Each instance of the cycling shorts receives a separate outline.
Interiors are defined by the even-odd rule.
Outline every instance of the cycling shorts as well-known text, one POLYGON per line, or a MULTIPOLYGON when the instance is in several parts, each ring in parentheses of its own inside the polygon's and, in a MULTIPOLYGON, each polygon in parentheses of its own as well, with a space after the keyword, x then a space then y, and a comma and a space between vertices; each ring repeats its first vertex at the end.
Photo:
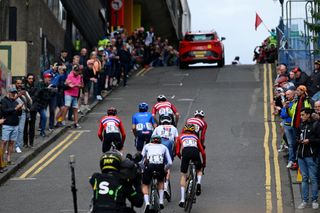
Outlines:
POLYGON ((145 131, 146 133, 147 134, 141 133, 143 132, 139 132, 138 131, 137 136, 135 139, 135 144, 137 151, 140 151, 141 152, 144 146, 144 144, 145 144, 149 143, 152 133, 151 131, 145 131), (146 132, 150 132, 148 133, 146 132))
POLYGON ((121 150, 123 147, 122 139, 121 138, 120 133, 105 133, 104 135, 102 147, 102 152, 104 153, 110 150, 113 142, 117 150, 121 150))
POLYGON ((163 182, 166 174, 165 175, 164 164, 150 164, 145 167, 144 172, 142 178, 142 183, 145 185, 149 185, 151 182, 153 176, 153 172, 155 171, 157 172, 157 176, 156 177, 158 181, 159 182, 163 182))
POLYGON ((202 166, 200 155, 200 153, 198 149, 194 147, 184 147, 182 151, 182 155, 180 171, 183 173, 187 173, 189 164, 190 160, 191 161, 195 164, 196 170, 201 170, 202 166))

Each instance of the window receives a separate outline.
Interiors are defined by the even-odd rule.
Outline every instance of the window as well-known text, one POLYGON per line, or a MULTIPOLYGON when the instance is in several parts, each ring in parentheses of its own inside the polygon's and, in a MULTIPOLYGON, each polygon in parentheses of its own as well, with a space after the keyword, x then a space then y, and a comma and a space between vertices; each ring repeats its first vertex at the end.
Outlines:
POLYGON ((191 34, 185 36, 185 40, 190 41, 203 41, 214 40, 214 34, 198 34, 190 35, 191 34))

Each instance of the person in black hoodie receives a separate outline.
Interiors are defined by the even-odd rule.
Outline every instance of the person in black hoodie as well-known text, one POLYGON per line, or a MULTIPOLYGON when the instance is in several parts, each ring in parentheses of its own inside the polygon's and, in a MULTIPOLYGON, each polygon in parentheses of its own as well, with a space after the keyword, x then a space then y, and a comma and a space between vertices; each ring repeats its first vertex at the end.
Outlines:
POLYGON ((19 121, 19 117, 22 113, 22 109, 23 105, 22 103, 20 104, 16 101, 17 95, 17 89, 14 87, 12 87, 8 89, 8 94, 1 101, 1 111, 2 115, 5 120, 2 127, 2 144, 1 148, 2 152, 6 152, 4 151, 7 150, 7 163, 11 165, 11 155, 13 151, 14 143, 17 139, 19 121), (6 149, 7 147, 7 143, 8 145, 8 149, 6 149))
POLYGON ((312 199, 312 209, 319 209, 318 198, 318 179, 317 181, 318 156, 320 141, 320 126, 318 122, 312 119, 312 109, 305 108, 301 110, 301 124, 297 131, 296 137, 298 144, 297 152, 298 162, 302 175, 302 203, 298 207, 298 209, 304 209, 307 205, 309 198, 309 178, 311 183, 312 199))

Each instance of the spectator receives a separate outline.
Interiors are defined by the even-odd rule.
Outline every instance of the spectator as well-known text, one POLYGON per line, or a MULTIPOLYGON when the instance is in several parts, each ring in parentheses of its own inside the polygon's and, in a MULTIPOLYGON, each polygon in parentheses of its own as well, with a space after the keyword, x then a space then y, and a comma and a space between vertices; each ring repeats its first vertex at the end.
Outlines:
MULTIPOLYGON (((2 173, 6 171, 8 170, 5 168, 5 163, 3 158, 4 152, 2 144, 0 144, 0 173, 2 173)), ((1 130, 2 128, 2 124, 4 123, 5 119, 1 118, 0 120, 1 130)))
POLYGON ((75 65, 72 70, 70 74, 68 76, 66 80, 66 85, 70 88, 68 88, 64 91, 65 97, 65 104, 62 115, 63 119, 64 119, 66 114, 68 110, 72 107, 73 111, 74 124, 73 125, 74 128, 81 128, 81 127, 78 123, 78 97, 80 89, 81 88, 83 87, 83 82, 82 77, 80 74, 79 66, 75 65))
POLYGON ((308 88, 309 88, 311 84, 309 76, 298 67, 295 67, 292 71, 295 75, 295 81, 294 83, 296 87, 301 86, 299 85, 303 85, 307 87, 308 88))
POLYGON ((315 101, 316 101, 320 100, 320 60, 316 60, 314 64, 315 64, 315 68, 313 72, 310 77, 311 82, 309 95, 312 96, 312 100, 315 101))
POLYGON ((35 126, 37 110, 38 106, 37 99, 38 89, 35 85, 35 77, 33 74, 29 73, 30 74, 27 74, 25 81, 25 88, 26 90, 29 94, 32 100, 32 104, 30 108, 30 114, 28 119, 26 119, 26 121, 24 131, 24 146, 27 147, 33 147, 34 138, 35 134, 35 126))
POLYGON ((79 64, 83 66, 84 67, 88 66, 87 65, 88 56, 87 53, 88 52, 86 48, 82 48, 80 52, 80 57, 79 64))
POLYGON ((121 69, 123 72, 123 86, 125 87, 127 83, 127 76, 130 70, 131 56, 131 55, 128 49, 126 44, 124 43, 122 46, 122 47, 119 52, 119 57, 121 68, 121 69))
POLYGON ((8 94, 1 101, 1 111, 2 115, 5 120, 2 127, 2 148, 3 152, 7 151, 7 157, 6 162, 11 165, 11 155, 13 151, 14 145, 15 141, 16 143, 18 133, 19 117, 21 115, 22 111, 23 104, 16 101, 17 95, 17 89, 14 87, 10 87, 8 90, 8 94), (8 149, 7 147, 8 144, 8 149))
MULTIPOLYGON (((312 118, 315 120, 316 120, 320 121, 320 101, 316 101, 314 104, 314 108, 315 112, 312 114, 312 118)), ((319 174, 320 176, 320 173, 319 174)))
POLYGON ((296 138, 298 142, 297 154, 299 166, 301 171, 302 177, 301 194, 302 192, 302 203, 298 207, 298 209, 304 209, 307 205, 309 198, 309 178, 311 183, 312 203, 312 209, 318 209, 319 205, 317 201, 318 197, 318 177, 317 173, 318 169, 318 156, 320 140, 320 125, 312 119, 312 109, 302 109, 300 114, 301 118, 301 124, 297 131, 296 138))
POLYGON ((100 87, 98 83, 99 73, 101 71, 102 67, 100 60, 97 57, 97 52, 92 51, 90 55, 90 59, 92 59, 94 61, 93 66, 93 71, 94 75, 97 80, 97 82, 94 82, 94 94, 97 100, 101 101, 102 99, 100 87))
POLYGON ((57 106, 59 109, 59 110, 56 116, 57 123, 56 123, 55 127, 61 127, 65 125, 64 120, 62 117, 62 113, 64 105, 64 95, 65 85, 65 81, 67 77, 66 70, 66 66, 62 65, 58 68, 59 75, 59 79, 57 83, 57 106))
POLYGON ((89 95, 92 83, 96 83, 97 81, 97 80, 94 75, 93 69, 94 61, 91 59, 87 61, 87 65, 83 71, 83 87, 84 103, 84 108, 89 111, 91 110, 88 105, 89 95))
POLYGON ((17 153, 21 153, 22 152, 21 150, 24 143, 23 141, 24 139, 24 129, 27 116, 29 120, 29 118, 30 114, 29 114, 31 106, 32 106, 32 100, 29 94, 25 89, 23 85, 23 81, 21 79, 17 79, 15 82, 15 86, 18 92, 17 99, 16 99, 19 104, 23 104, 21 112, 21 114, 19 117, 19 123, 18 127, 17 138, 16 142, 15 147, 17 153))
POLYGON ((110 55, 111 65, 111 76, 114 76, 113 80, 109 83, 115 86, 119 86, 118 85, 120 81, 120 58, 118 54, 118 51, 116 47, 113 47, 110 55))
POLYGON ((68 56, 68 51, 66 50, 61 50, 60 55, 57 61, 59 65, 60 64, 65 64, 63 65, 68 66, 69 63, 67 58, 68 56))
POLYGON ((36 101, 37 103, 37 109, 40 115, 40 136, 44 137, 46 136, 45 132, 47 119, 47 108, 53 96, 53 92, 52 89, 54 89, 50 86, 51 82, 52 75, 49 73, 45 73, 43 76, 43 82, 39 82, 38 86, 39 92, 38 92, 36 101))

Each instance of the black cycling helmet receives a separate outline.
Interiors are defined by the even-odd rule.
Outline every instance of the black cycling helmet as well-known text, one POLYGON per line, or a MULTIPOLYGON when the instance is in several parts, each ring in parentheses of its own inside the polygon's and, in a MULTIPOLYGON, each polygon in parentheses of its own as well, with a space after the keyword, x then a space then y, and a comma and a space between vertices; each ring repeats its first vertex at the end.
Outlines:
POLYGON ((140 103, 138 107, 140 112, 147 112, 148 110, 148 104, 144 102, 140 103))
POLYGON ((185 125, 183 129, 184 132, 188 132, 193 133, 195 132, 195 126, 192 124, 185 124, 185 125))
POLYGON ((160 117, 160 123, 163 124, 172 124, 172 118, 169 116, 164 116, 166 115, 160 117))
POLYGON ((205 114, 203 110, 196 110, 194 114, 194 116, 199 116, 204 117, 205 115, 205 114))
POLYGON ((158 135, 153 135, 150 140, 150 142, 155 143, 161 143, 161 137, 158 135))
POLYGON ((162 101, 166 101, 167 100, 165 96, 165 95, 162 94, 158 96, 157 99, 158 102, 162 101))
POLYGON ((117 110, 115 109, 117 108, 112 107, 108 108, 107 113, 107 115, 113 115, 113 116, 117 115, 117 110))
POLYGON ((106 172, 111 170, 115 171, 119 171, 121 166, 122 158, 120 153, 115 151, 108 151, 101 157, 100 162, 100 168, 102 172, 106 172))

